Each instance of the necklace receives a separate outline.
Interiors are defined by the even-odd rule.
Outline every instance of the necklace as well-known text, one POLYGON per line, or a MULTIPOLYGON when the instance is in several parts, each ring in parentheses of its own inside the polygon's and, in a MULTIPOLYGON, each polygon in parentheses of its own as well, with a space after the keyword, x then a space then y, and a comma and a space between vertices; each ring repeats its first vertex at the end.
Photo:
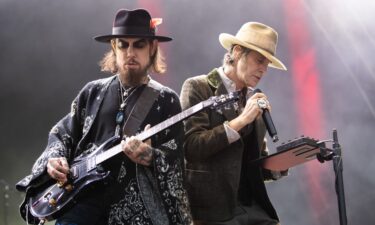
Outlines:
POLYGON ((125 88, 122 83, 119 77, 118 76, 119 83, 120 89, 119 87, 121 101, 120 102, 120 107, 118 112, 116 115, 116 127, 115 134, 116 136, 120 136, 120 128, 124 120, 125 114, 125 108, 127 104, 129 97, 137 90, 139 86, 135 87, 131 87, 125 88))

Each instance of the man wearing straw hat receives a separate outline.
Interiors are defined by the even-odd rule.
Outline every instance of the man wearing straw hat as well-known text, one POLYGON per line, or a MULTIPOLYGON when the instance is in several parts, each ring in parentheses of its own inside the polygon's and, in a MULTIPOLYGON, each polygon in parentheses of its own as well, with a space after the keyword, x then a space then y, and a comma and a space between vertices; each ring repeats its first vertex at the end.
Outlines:
POLYGON ((278 35, 275 30, 268 26, 257 22, 248 22, 243 25, 235 36, 223 33, 219 37, 220 44, 229 51, 224 55, 223 66, 214 69, 207 74, 190 78, 185 81, 182 88, 180 98, 183 110, 210 97, 241 90, 244 96, 242 103, 227 108, 220 111, 209 110, 198 113, 185 121, 185 139, 184 146, 186 162, 186 169, 187 189, 194 221, 196 225, 216 224, 225 225, 247 225, 251 224, 274 225, 279 223, 277 215, 268 197, 263 180, 279 178, 282 173, 275 171, 267 171, 257 167, 249 167, 247 163, 268 153, 265 140, 265 126, 261 117, 263 107, 271 108, 265 94, 252 92, 258 83, 270 67, 286 70, 285 66, 275 55, 278 35), (267 105, 258 105, 259 101, 267 105))
MULTIPOLYGON (((37 207, 43 200, 30 203, 29 199, 47 182, 53 183, 53 179, 63 185, 82 174, 69 170, 73 160, 77 157, 84 157, 97 151, 108 140, 112 140, 117 144, 123 139, 119 147, 119 153, 96 167, 97 173, 110 172, 108 180, 85 188, 82 195, 78 195, 77 203, 64 208, 57 215, 56 225, 150 224, 156 225, 175 224, 191 224, 191 219, 186 192, 182 181, 184 157, 182 149, 183 133, 183 124, 178 124, 145 140, 141 140, 132 135, 147 131, 149 127, 160 123, 181 111, 178 95, 172 90, 155 81, 150 77, 149 72, 161 73, 165 71, 166 65, 161 54, 158 43, 173 40, 168 37, 155 35, 156 27, 161 23, 161 19, 152 19, 149 13, 143 9, 130 10, 122 9, 116 13, 111 34, 94 37, 99 42, 109 43, 111 48, 101 62, 102 71, 114 73, 111 77, 90 82, 83 88, 73 102, 70 113, 56 124, 50 132, 47 147, 32 167, 32 173, 17 184, 17 189, 27 192, 25 202, 21 207, 21 212, 24 218, 33 224, 45 218, 36 218, 35 214, 30 214, 31 207, 37 207)), ((60 196, 49 200, 51 207, 59 207, 60 196)), ((88 167, 102 158, 96 156, 95 161, 87 161, 88 167)), ((106 153, 106 147, 102 151, 106 153)))

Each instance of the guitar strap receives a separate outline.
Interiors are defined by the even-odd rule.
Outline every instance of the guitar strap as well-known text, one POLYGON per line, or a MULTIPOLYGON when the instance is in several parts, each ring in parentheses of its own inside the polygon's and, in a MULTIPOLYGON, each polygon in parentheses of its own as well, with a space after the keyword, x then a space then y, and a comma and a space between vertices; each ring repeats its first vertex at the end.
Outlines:
MULTIPOLYGON (((153 215, 151 218, 159 218, 155 221, 153 220, 157 225, 166 224, 168 223, 168 217, 163 207, 161 197, 156 193, 159 193, 157 185, 155 179, 148 168, 141 166, 137 164, 136 168, 137 168, 136 176, 139 183, 138 184, 140 188, 141 195, 144 197, 145 205, 149 212, 153 215)), ((123 130, 123 134, 127 136, 135 135, 135 134, 146 117, 152 106, 154 102, 160 93, 159 88, 160 90, 161 85, 151 80, 148 84, 144 89, 135 104, 131 111, 130 115, 125 123, 123 130)))
POLYGON ((138 98, 130 113, 130 114, 125 123, 123 129, 123 134, 127 136, 131 136, 135 135, 135 134, 146 117, 158 95, 159 95, 160 91, 154 88, 152 88, 153 84, 153 80, 150 80, 150 81, 143 90, 141 94, 138 98))

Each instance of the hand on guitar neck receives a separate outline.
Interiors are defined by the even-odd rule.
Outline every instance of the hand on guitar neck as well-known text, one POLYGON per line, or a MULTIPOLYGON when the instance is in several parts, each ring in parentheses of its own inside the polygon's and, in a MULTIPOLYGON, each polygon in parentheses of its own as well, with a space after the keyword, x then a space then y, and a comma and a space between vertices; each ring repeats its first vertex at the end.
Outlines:
MULTIPOLYGON (((153 157, 153 153, 151 145, 151 139, 149 139, 144 142, 143 142, 134 136, 122 141, 121 144, 122 151, 135 163, 140 164, 145 166, 149 166, 151 164, 153 157)), ((144 131, 148 130, 151 126, 149 123, 145 128, 144 131)))

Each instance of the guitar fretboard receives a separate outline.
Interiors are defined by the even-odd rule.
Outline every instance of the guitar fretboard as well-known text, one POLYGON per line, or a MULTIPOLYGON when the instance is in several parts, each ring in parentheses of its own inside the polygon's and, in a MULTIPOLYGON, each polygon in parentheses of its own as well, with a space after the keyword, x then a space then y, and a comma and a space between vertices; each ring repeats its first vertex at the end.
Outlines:
MULTIPOLYGON (((137 135, 136 134, 136 138, 142 140, 142 141, 146 140, 156 134, 179 122, 200 111, 207 107, 208 107, 215 103, 211 100, 209 99, 207 100, 202 102, 195 105, 180 113, 175 115, 160 123, 141 133, 137 135)), ((99 164, 112 157, 123 151, 122 150, 120 144, 114 146, 102 153, 96 156, 96 161, 95 159, 96 164, 99 164)))

